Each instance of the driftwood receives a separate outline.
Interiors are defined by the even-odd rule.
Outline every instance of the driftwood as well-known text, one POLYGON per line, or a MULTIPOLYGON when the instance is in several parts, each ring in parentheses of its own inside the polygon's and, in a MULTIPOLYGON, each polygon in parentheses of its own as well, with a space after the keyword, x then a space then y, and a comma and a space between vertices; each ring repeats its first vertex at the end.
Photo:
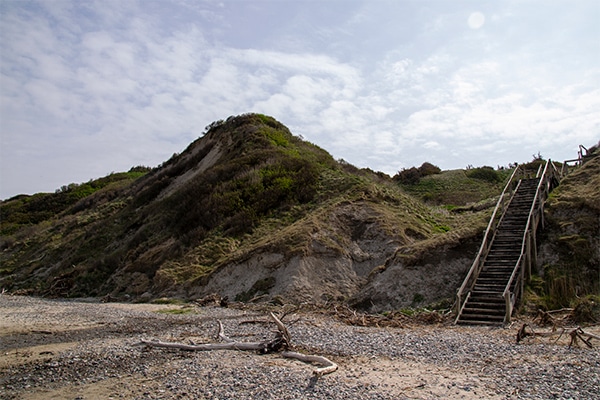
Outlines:
POLYGON ((263 354, 277 352, 281 352, 282 357, 297 359, 304 362, 321 364, 322 366, 313 371, 313 375, 320 376, 331 373, 337 370, 338 365, 325 357, 313 355, 307 355, 287 350, 291 347, 291 336, 285 325, 271 312, 269 315, 278 328, 276 336, 272 339, 259 342, 242 342, 236 341, 228 337, 225 333, 221 321, 218 321, 219 328, 218 337, 225 343, 188 344, 182 343, 143 340, 138 344, 153 347, 178 349, 188 351, 234 350, 251 351, 257 351, 263 354))
POLYGON ((589 348, 593 348, 592 344, 591 343, 591 339, 593 339, 600 340, 600 336, 595 335, 587 332, 585 332, 579 327, 569 333, 571 337, 571 342, 569 346, 576 345, 578 345, 578 339, 581 339, 589 348))
POLYGON ((215 293, 204 296, 205 297, 192 301, 199 306, 203 307, 213 305, 215 306, 226 307, 228 306, 228 296, 222 297, 215 293))
POLYGON ((563 309, 556 310, 546 311, 539 309, 536 316, 533 320, 535 322, 537 321, 540 326, 552 325, 554 329, 560 324, 562 324, 571 319, 572 319, 573 308, 561 308, 563 309), (569 313, 561 317, 553 315, 553 314, 569 313))
POLYGON ((286 358, 292 358, 297 359, 304 362, 311 363, 315 363, 322 364, 323 367, 315 369, 313 372, 314 375, 320 376, 331 373, 337 370, 338 365, 325 357, 312 355, 307 355, 300 353, 289 351, 285 351, 280 354, 286 358))
POLYGON ((555 344, 566 332, 571 338, 569 347, 578 346, 580 339, 588 348, 594 348, 591 342, 592 338, 600 341, 600 336, 595 335, 584 331, 580 326, 569 330, 565 328, 561 328, 560 330, 556 329, 556 325, 553 326, 551 331, 547 332, 535 332, 532 326, 526 323, 518 331, 516 339, 517 344, 527 337, 551 337, 558 336, 554 342, 555 344))

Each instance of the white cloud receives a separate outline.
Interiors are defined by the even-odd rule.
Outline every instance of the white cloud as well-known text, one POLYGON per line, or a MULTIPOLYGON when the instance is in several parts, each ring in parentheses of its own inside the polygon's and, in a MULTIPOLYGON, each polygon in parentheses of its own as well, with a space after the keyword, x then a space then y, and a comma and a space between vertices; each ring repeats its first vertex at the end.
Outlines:
POLYGON ((465 26, 471 3, 416 5, 391 2, 385 7, 370 2, 333 3, 308 9, 297 3, 259 3, 246 6, 227 2, 122 2, 118 3, 57 1, 34 3, 10 2, 1 4, 0 29, 3 50, 0 62, 0 123, 2 138, 2 175, 0 197, 26 192, 50 190, 72 181, 82 181, 136 164, 156 165, 187 146, 211 121, 254 110, 275 116, 297 133, 347 161, 391 173, 429 160, 445 168, 518 161, 540 151, 559 158, 576 153, 578 142, 595 144, 600 128, 600 98, 597 42, 599 30, 588 2, 577 2, 580 8, 554 3, 549 7, 508 2, 481 5, 486 24, 476 31, 465 26), (271 12, 280 12, 283 19, 271 18, 271 29, 255 25, 271 12))
POLYGON ((439 149, 442 147, 438 142, 434 141, 427 141, 427 142, 423 144, 423 147, 427 149, 439 149))

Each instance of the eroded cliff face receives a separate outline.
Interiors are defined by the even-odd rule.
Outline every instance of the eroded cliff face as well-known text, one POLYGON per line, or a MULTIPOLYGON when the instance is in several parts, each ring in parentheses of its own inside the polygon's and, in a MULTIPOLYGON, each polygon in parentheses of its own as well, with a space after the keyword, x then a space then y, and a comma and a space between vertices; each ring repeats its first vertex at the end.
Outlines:
POLYGON ((222 266, 210 278, 206 285, 192 288, 191 292, 195 297, 213 293, 219 293, 232 299, 264 294, 281 297, 287 301, 298 302, 321 302, 331 300, 344 300, 356 294, 367 283, 367 277, 373 269, 385 264, 404 240, 401 235, 388 232, 379 223, 381 217, 374 208, 365 202, 343 204, 334 208, 311 227, 307 227, 304 242, 295 252, 274 252, 270 249, 277 246, 267 246, 254 252, 245 259, 222 266))
POLYGON ((195 298, 217 293, 232 300, 248 300, 262 296, 262 300, 277 298, 284 302, 300 303, 305 302, 321 304, 329 302, 346 302, 356 307, 372 312, 379 312, 413 306, 423 306, 438 302, 451 303, 456 291, 469 268, 477 251, 480 239, 477 227, 459 232, 440 234, 426 244, 412 237, 418 235, 409 228, 391 231, 383 221, 384 216, 378 213, 376 207, 366 201, 341 205, 333 209, 311 233, 301 251, 287 254, 268 250, 269 246, 240 261, 229 263, 218 269, 204 285, 194 285, 188 288, 186 296, 195 298))
POLYGON ((471 265, 480 245, 481 236, 477 235, 473 237, 465 237, 459 240, 440 246, 433 247, 420 257, 413 259, 407 259, 398 253, 388 261, 386 268, 372 275, 369 281, 351 300, 352 306, 371 312, 379 312, 387 310, 395 310, 408 307, 437 306, 446 308, 451 306, 455 295, 471 265))

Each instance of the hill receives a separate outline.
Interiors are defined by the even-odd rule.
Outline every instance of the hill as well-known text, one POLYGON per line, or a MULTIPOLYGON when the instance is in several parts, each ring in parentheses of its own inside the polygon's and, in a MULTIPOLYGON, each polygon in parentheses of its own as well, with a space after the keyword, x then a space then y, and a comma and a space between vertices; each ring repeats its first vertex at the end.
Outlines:
POLYGON ((281 302, 343 302, 365 310, 378 311, 429 305, 449 305, 474 257, 492 207, 509 171, 470 170, 466 171, 437 171, 407 184, 381 173, 358 169, 342 161, 336 161, 326 151, 293 135, 284 125, 270 117, 258 114, 247 114, 212 123, 187 149, 154 169, 139 167, 82 184, 65 186, 55 193, 20 196, 1 202, 0 287, 10 292, 55 297, 107 296, 115 299, 150 300, 161 297, 198 298, 214 293, 236 300, 260 299, 281 302))
POLYGON ((275 119, 251 113, 211 124, 205 134, 180 154, 133 181, 132 173, 88 183, 97 190, 81 196, 81 185, 68 186, 57 193, 16 197, 2 203, 2 260, 0 284, 5 290, 60 297, 105 296, 149 299, 160 296, 199 297, 215 292, 232 299, 247 300, 258 295, 280 296, 283 301, 305 301, 350 300, 362 305, 373 290, 381 291, 378 309, 438 301, 451 296, 477 245, 477 236, 485 224, 485 213, 450 213, 441 207, 431 207, 400 189, 389 177, 336 161, 324 150, 297 137, 275 119), (392 272, 398 282, 383 291, 381 285, 392 272))

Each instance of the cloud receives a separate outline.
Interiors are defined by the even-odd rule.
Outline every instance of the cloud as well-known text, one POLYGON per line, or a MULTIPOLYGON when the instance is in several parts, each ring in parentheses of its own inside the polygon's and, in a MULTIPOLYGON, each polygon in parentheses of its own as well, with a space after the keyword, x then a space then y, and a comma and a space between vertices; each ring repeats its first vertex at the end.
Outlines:
POLYGON ((469 3, 422 5, 391 2, 388 8, 369 3, 353 2, 306 9, 293 2, 282 4, 260 3, 244 6, 227 2, 123 2, 117 3, 56 1, 35 3, 13 2, 1 3, 0 28, 3 50, 0 62, 0 121, 2 132, 2 180, 0 198, 20 192, 48 190, 140 164, 156 165, 187 146, 212 121, 251 111, 273 115, 297 133, 353 164, 389 172, 430 161, 447 168, 522 160, 539 151, 565 158, 569 146, 596 142, 600 124, 600 69, 596 67, 598 27, 586 2, 578 3, 583 9, 553 3, 549 8, 511 3, 481 5, 486 25, 475 31, 464 24, 471 10, 469 3), (270 28, 257 26, 258 21, 278 22, 270 28))

